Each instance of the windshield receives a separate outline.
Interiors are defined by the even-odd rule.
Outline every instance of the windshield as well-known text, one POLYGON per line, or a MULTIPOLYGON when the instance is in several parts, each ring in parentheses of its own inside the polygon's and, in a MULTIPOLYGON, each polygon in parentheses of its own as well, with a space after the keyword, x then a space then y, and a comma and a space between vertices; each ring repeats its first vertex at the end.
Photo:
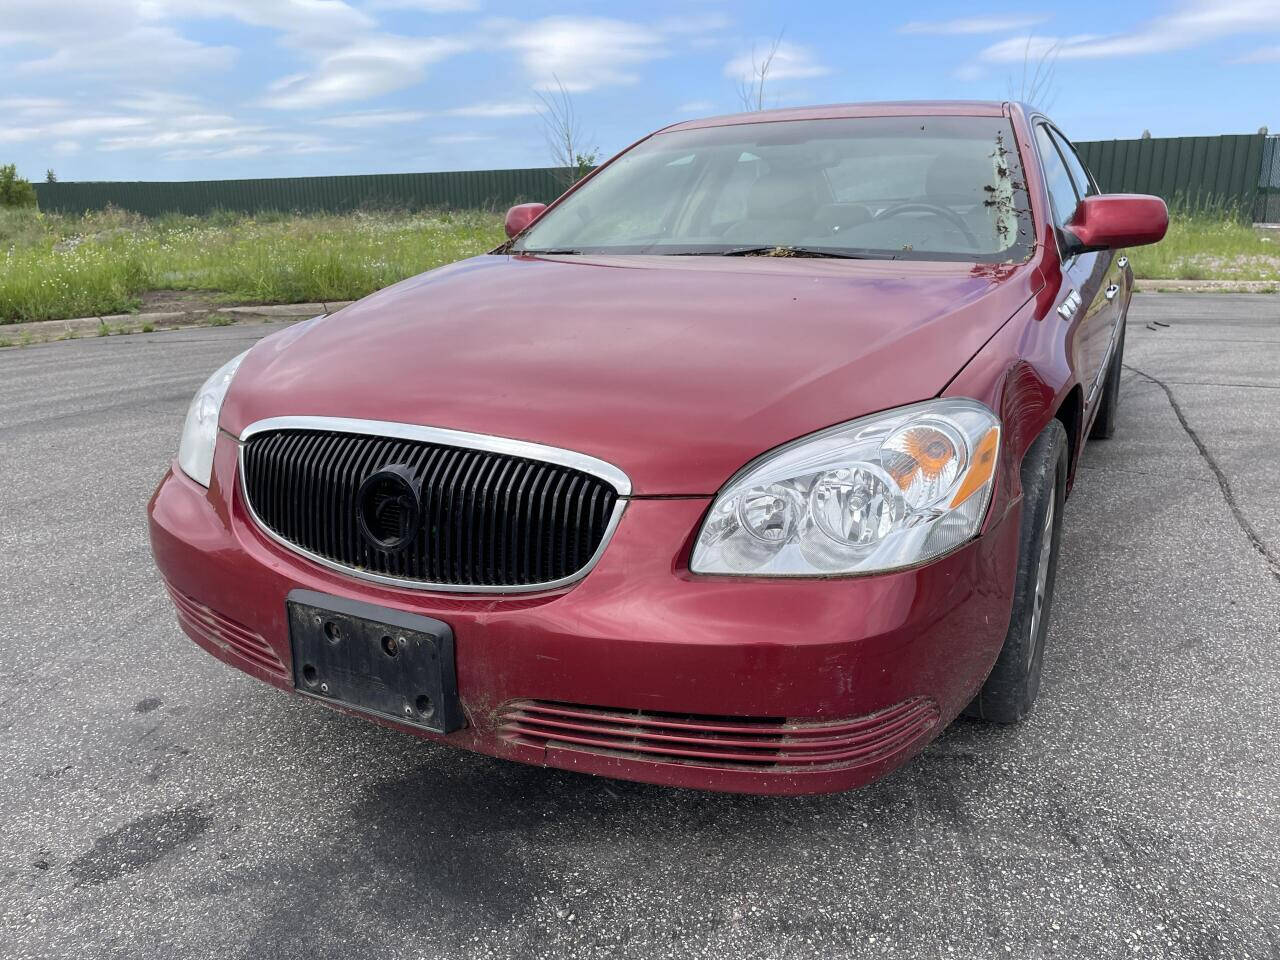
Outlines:
POLYGON ((1033 234, 1023 175, 1007 118, 962 116, 846 118, 745 123, 656 134, 617 159, 554 208, 513 245, 510 252, 653 254, 772 254, 1002 262, 1021 261, 1028 257, 1033 234))

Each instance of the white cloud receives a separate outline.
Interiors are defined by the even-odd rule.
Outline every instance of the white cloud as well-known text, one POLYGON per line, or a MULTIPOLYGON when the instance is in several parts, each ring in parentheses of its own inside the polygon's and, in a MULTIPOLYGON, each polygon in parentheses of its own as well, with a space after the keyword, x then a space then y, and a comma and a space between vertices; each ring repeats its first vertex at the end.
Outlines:
POLYGON ((466 44, 454 39, 435 37, 415 38, 381 35, 355 41, 324 56, 312 71, 283 77, 272 85, 271 92, 263 102, 268 106, 283 109, 302 109, 379 96, 420 82, 427 65, 466 49, 466 44))
POLYGON ((223 141, 245 140, 249 137, 266 133, 266 128, 255 126, 226 126, 216 127, 195 128, 184 130, 164 130, 142 134, 105 138, 99 142, 99 149, 107 151, 134 150, 146 150, 187 145, 213 143, 223 141))
MULTIPOLYGON (((1029 55, 1033 60, 1056 46, 1058 59, 1092 59, 1164 53, 1195 47, 1213 39, 1263 30, 1280 31, 1280 0, 1196 0, 1174 13, 1146 21, 1129 33, 1102 35, 1089 34, 1070 37, 1031 37, 1029 55)), ((1016 37, 995 44, 982 51, 981 58, 995 62, 1021 61, 1028 52, 1028 37, 1016 37)))
POLYGON ((903 33, 952 35, 994 33, 1012 30, 1020 30, 1028 28, 1046 20, 1048 16, 1036 15, 989 15, 938 21, 912 21, 903 25, 899 32, 903 33))
POLYGON ((151 154, 158 152, 166 160, 233 159, 259 155, 268 152, 299 155, 304 154, 347 151, 353 147, 311 134, 282 131, 259 125, 238 125, 180 129, 162 129, 140 134, 107 138, 99 141, 97 149, 108 152, 141 151, 151 154))
POLYGON ((441 13, 464 12, 478 10, 480 6, 479 0, 373 0, 370 6, 376 9, 395 9, 412 10, 430 13, 441 13))
POLYGON ((749 79, 753 74, 755 66, 765 59, 773 48, 773 57, 770 63, 768 76, 771 81, 817 77, 828 74, 832 71, 817 61, 811 51, 799 45, 781 40, 774 49, 772 44, 760 46, 729 61, 724 68, 724 75, 735 80, 749 79))
POLYGON ((676 109, 678 113, 705 114, 715 109, 715 105, 712 101, 706 100, 694 100, 679 105, 676 109))
MULTIPOLYGON (((325 136, 321 127, 299 130, 297 121, 265 123, 240 107, 244 95, 209 84, 201 75, 232 67, 238 50, 206 38, 219 35, 197 21, 228 20, 275 35, 281 56, 255 56, 255 71, 281 63, 293 65, 266 96, 270 105, 292 109, 318 107, 375 97, 420 82, 430 64, 467 47, 463 40, 441 37, 391 35, 381 31, 373 10, 380 3, 361 0, 0 0, 0 55, 13 81, 0 99, 0 143, 20 143, 49 155, 129 153, 151 160, 233 160, 273 154, 319 154, 356 149, 340 136, 325 136)), ((409 106, 349 113, 318 119, 335 133, 413 122, 442 113, 409 106)), ((475 0, 388 0, 384 6, 440 12, 474 8, 475 0)))
POLYGON ((64 110, 69 106, 68 101, 54 98, 40 97, 9 97, 0 99, 0 110, 11 116, 18 115, 43 115, 64 110))
POLYGON ((568 92, 584 92, 601 86, 631 84, 640 79, 634 68, 641 64, 670 54, 669 44, 660 30, 616 19, 558 16, 524 24, 503 21, 490 25, 506 30, 504 45, 518 51, 536 90, 554 90, 559 82, 568 92))
POLYGON ((376 24, 372 17, 341 0, 148 0, 144 7, 154 15, 172 18, 228 18, 254 26, 282 31, 296 42, 305 44, 318 41, 350 38, 353 34, 372 30, 376 24))
POLYGON ((48 48, 79 38, 100 37, 109 34, 126 32, 143 23, 144 13, 140 0, 95 0, 91 2, 77 2, 73 0, 5 0, 3 16, 0 20, 0 45, 22 43, 48 48))
POLYGON ((268 145, 264 144, 246 144, 213 153, 213 157, 225 159, 253 156, 260 154, 269 149, 268 145))
POLYGON ((1280 62, 1280 45, 1260 48, 1233 60, 1232 63, 1239 64, 1250 64, 1280 62))
POLYGON ((320 118, 313 122, 325 125, 347 128, 364 128, 416 122, 428 117, 428 113, 416 111, 373 110, 357 113, 320 118))
POLYGON ((44 127, 43 134, 68 137, 101 134, 147 126, 150 122, 142 117, 118 116, 86 116, 53 122, 44 127))
POLYGON ((53 52, 46 57, 18 63, 13 69, 19 73, 54 73, 80 76, 137 76, 140 57, 145 59, 146 74, 150 79, 162 75, 182 75, 229 68, 236 58, 236 50, 229 46, 209 46, 187 39, 168 26, 138 26, 123 32, 109 32, 93 36, 69 37, 57 42, 53 52))
POLYGON ((538 105, 530 102, 516 102, 489 102, 466 105, 445 110, 446 115, 466 117, 499 118, 534 115, 539 112, 538 105))
POLYGON ((21 127, 5 125, 0 127, 0 143, 19 142, 38 138, 43 132, 39 127, 21 127))

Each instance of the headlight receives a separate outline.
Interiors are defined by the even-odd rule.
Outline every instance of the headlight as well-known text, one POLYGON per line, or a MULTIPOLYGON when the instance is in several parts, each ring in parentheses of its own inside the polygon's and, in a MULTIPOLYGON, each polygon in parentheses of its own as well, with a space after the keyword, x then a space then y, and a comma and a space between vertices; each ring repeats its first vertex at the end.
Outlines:
POLYGON ((179 466, 192 479, 204 486, 209 487, 221 405, 237 369, 248 350, 228 362, 216 371, 197 392, 188 409, 181 439, 178 457, 179 466))
POLYGON ((863 418, 813 434, 766 454, 739 472, 717 496, 694 547, 691 566, 694 573, 760 576, 823 576, 884 571, 912 566, 952 550, 978 533, 989 502, 999 450, 1000 424, 989 408, 973 400, 943 398, 863 418))

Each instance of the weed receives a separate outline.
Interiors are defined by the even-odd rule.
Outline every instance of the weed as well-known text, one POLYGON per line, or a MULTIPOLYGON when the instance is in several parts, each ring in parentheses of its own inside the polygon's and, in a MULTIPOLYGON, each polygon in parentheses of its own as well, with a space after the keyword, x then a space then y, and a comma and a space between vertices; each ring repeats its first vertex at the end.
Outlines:
POLYGON ((140 328, 140 332, 145 333, 151 333, 155 331, 155 325, 149 322, 144 322, 140 328))
POLYGON ((260 215, 251 218, 224 210, 206 218, 171 215, 150 220, 124 211, 110 209, 80 216, 43 215, 31 210, 0 210, 0 323, 129 312, 136 309, 144 292, 154 289, 216 290, 232 301, 283 303, 357 299, 401 279, 494 247, 502 238, 501 218, 491 213, 357 213, 344 216, 260 215))
POLYGON ((235 318, 226 314, 216 313, 211 316, 208 320, 208 325, 217 327, 228 326, 236 322, 235 318))
POLYGON ((1233 280, 1280 280, 1280 253, 1264 232, 1238 220, 1226 211, 1215 215, 1173 216, 1165 239, 1155 245, 1136 248, 1128 252, 1135 274, 1140 279, 1233 280))
POLYGON ((96 336, 101 337, 106 337, 110 335, 111 331, 109 325, 101 321, 97 329, 96 336))

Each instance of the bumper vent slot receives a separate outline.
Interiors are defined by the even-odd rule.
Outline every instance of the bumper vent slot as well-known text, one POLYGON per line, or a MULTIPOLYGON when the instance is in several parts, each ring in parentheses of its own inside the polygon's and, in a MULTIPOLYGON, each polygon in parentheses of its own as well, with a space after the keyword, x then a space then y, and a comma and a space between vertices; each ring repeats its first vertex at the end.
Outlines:
POLYGON ((607 536, 620 503, 617 490, 603 478, 570 467, 514 455, 417 440, 313 429, 280 429, 254 434, 242 444, 243 489, 257 521, 279 540, 320 562, 365 576, 413 586, 468 590, 534 589, 567 581, 589 565, 607 536), (417 504, 356 501, 386 495, 371 478, 389 471, 404 478, 417 504), (398 524, 408 523, 395 550, 370 537, 371 516, 376 519, 375 535, 380 537, 398 524))
POLYGON ((779 718, 744 718, 682 715, 619 710, 531 700, 514 701, 498 711, 498 731, 505 739, 528 746, 595 752, 653 762, 758 770, 800 769, 824 766, 851 767, 868 763, 908 747, 936 725, 940 714, 934 699, 922 695, 868 715, 839 721, 792 722, 779 718))
POLYGON ((289 679, 290 671, 263 637, 182 593, 166 583, 166 587, 175 606, 179 622, 190 632, 225 651, 232 653, 253 666, 281 678, 289 679))

